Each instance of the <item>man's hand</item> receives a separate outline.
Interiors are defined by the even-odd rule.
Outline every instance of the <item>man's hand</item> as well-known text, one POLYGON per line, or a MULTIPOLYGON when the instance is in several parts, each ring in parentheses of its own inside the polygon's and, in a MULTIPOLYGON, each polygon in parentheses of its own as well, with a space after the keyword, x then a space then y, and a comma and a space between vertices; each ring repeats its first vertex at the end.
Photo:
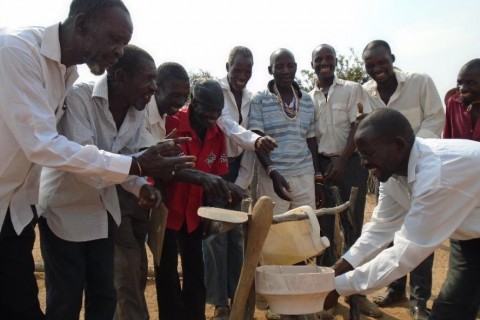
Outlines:
POLYGON ((141 188, 140 190, 139 199, 139 204, 141 207, 148 208, 158 208, 160 204, 162 199, 160 191, 156 188, 148 184, 144 184, 141 188))
POLYGON ((183 143, 191 140, 191 138, 183 137, 184 138, 179 138, 163 141, 156 145, 149 148, 139 156, 136 159, 141 169, 141 175, 148 176, 161 179, 170 178, 175 174, 175 170, 183 168, 191 168, 195 166, 196 156, 180 156, 172 157, 164 156, 164 154, 177 149, 179 143, 183 143))
POLYGON ((230 190, 227 183, 224 179, 217 175, 202 172, 202 177, 200 178, 201 184, 200 184, 203 188, 205 196, 211 201, 218 199, 223 199, 231 202, 230 190))
POLYGON ((347 161, 346 161, 340 157, 336 157, 331 159, 331 162, 325 173, 325 181, 335 183, 333 184, 338 184, 341 180, 343 178, 347 161))
POLYGON ((264 154, 268 156, 274 149, 274 148, 278 147, 278 146, 276 142, 272 137, 268 136, 263 136, 259 138, 258 138, 255 143, 255 150, 263 152, 264 154))
POLYGON ((325 192, 324 185, 319 183, 315 183, 315 191, 316 207, 317 209, 325 207, 326 203, 326 196, 325 192))
POLYGON ((291 201, 291 199, 288 195, 286 191, 291 192, 291 189, 288 183, 282 175, 276 170, 275 170, 270 173, 270 177, 272 181, 274 190, 277 195, 282 199, 287 201, 291 201))
POLYGON ((338 302, 339 295, 337 291, 336 290, 332 290, 327 296, 324 303, 324 310, 327 310, 332 308, 335 307, 338 302))
POLYGON ((243 189, 237 185, 233 183, 227 182, 228 185, 231 197, 231 203, 234 204, 241 202, 242 200, 248 196, 247 191, 243 189))

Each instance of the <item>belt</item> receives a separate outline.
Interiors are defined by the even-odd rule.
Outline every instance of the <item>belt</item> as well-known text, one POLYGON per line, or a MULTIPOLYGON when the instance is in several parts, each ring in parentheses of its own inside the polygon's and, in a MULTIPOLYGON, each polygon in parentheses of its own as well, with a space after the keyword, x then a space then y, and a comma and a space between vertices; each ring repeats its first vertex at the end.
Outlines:
MULTIPOLYGON (((338 155, 330 155, 322 154, 318 154, 318 156, 323 158, 328 159, 338 158, 340 156, 338 155)), ((358 152, 356 151, 352 153, 351 158, 359 156, 358 152)))

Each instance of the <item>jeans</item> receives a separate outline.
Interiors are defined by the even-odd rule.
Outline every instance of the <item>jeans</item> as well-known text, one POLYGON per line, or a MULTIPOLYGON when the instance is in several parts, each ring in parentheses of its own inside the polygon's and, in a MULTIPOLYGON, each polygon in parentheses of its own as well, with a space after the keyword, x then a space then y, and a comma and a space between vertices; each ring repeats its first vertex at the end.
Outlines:
POLYGON ((480 238, 465 241, 453 240, 450 241, 450 248, 449 267, 446 278, 438 297, 434 302, 431 314, 429 320, 475 320, 479 310, 480 304, 480 238))
POLYGON ((9 210, 8 209, 0 234, 0 319, 11 320, 38 320, 45 319, 38 300, 38 288, 34 273, 34 262, 32 254, 33 245, 35 240, 34 222, 26 226, 20 235, 17 235, 12 224, 9 210))
POLYGON ((205 320, 205 314, 206 292, 204 281, 204 269, 202 249, 202 226, 199 226, 196 230, 191 233, 186 232, 188 231, 185 223, 182 228, 178 231, 166 229, 164 239, 161 261, 159 266, 155 266, 157 298, 159 313, 159 318, 163 320, 205 320), (183 285, 180 284, 180 276, 177 269, 178 263, 178 253, 180 253, 183 273, 183 285))
MULTIPOLYGON (((342 201, 345 202, 349 200, 352 187, 358 187, 358 191, 354 210, 353 211, 353 216, 349 216, 353 226, 347 226, 345 219, 341 220, 343 226, 349 233, 346 238, 347 250, 360 236, 363 225, 365 205, 366 201, 367 189, 368 172, 361 164, 360 158, 357 153, 353 153, 345 168, 343 179, 339 182, 337 186, 339 190, 342 201)), ((334 242, 334 225, 335 215, 325 215, 319 218, 322 235, 326 236, 330 241, 330 247, 326 249, 323 255, 318 258, 319 264, 325 266, 332 266, 336 261, 334 254, 335 243, 334 242)), ((325 172, 333 159, 319 154, 319 159, 320 169, 325 172)), ((335 205, 332 195, 327 193, 327 198, 326 207, 330 207, 335 205)))
MULTIPOLYGON (((213 235, 203 241, 203 254, 205 267, 206 302, 216 306, 228 306, 229 302, 228 299, 233 299, 237 286, 243 262, 244 238, 243 226, 239 226, 227 232, 213 235)), ((229 174, 223 178, 232 183, 237 179, 240 164, 241 156, 232 159, 234 160, 229 162, 229 174)), ((237 210, 241 210, 241 202, 232 206, 228 206, 228 209, 237 210)))
POLYGON ((99 320, 112 319, 115 311, 116 303, 116 295, 114 285, 114 269, 113 265, 114 255, 114 233, 115 223, 109 214, 109 227, 108 238, 81 242, 66 241, 58 237, 49 229, 46 219, 40 217, 39 224, 42 255, 45 265, 46 301, 46 318, 54 320, 78 320, 82 306, 82 298, 85 290, 85 320, 99 320))
POLYGON ((203 252, 205 268, 205 282, 207 290, 207 302, 216 306, 228 306, 228 299, 233 299, 239 278, 243 262, 243 227, 239 226, 227 232, 211 236, 203 241, 203 252))

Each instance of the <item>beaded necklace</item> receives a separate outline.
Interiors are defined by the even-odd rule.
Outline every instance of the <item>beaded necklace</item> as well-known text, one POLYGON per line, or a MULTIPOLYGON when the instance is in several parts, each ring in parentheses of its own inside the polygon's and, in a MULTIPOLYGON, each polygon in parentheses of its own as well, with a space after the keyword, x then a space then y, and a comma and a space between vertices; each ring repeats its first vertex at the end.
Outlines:
POLYGON ((287 119, 292 120, 296 119, 298 112, 299 112, 300 104, 298 95, 294 87, 292 85, 291 87, 294 97, 289 105, 286 105, 281 96, 276 85, 275 84, 273 88, 278 102, 284 115, 287 119))

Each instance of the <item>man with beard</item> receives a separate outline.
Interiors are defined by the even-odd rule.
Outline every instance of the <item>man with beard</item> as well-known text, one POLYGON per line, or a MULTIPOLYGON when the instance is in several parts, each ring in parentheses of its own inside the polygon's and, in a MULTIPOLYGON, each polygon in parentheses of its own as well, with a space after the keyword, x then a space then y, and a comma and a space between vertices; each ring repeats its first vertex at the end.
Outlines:
POLYGON ((123 48, 130 40, 133 28, 129 12, 120 0, 75 0, 71 3, 69 15, 65 21, 48 27, 31 27, 12 30, 7 28, 0 30, 0 59, 2 66, 0 77, 0 148, 6 156, 0 167, 0 288, 0 319, 42 319, 43 315, 38 302, 38 289, 34 275, 34 265, 31 251, 34 243, 35 208, 38 198, 38 188, 41 166, 52 167, 89 176, 96 176, 99 184, 109 181, 121 183, 130 175, 169 176, 175 166, 193 160, 188 158, 166 159, 158 153, 174 146, 175 140, 151 149, 135 159, 99 150, 94 146, 81 146, 57 134, 56 121, 64 112, 63 104, 66 93, 78 77, 76 65, 86 63, 94 74, 100 74, 123 55, 123 48))
POLYGON ((480 141, 480 59, 473 59, 464 65, 458 72, 456 93, 448 99, 446 106, 446 122, 443 134, 443 138, 466 139, 480 141))
MULTIPOLYGON (((263 137, 247 129, 252 93, 245 87, 252 76, 253 56, 249 48, 237 46, 231 50, 226 64, 227 76, 218 81, 222 88, 225 102, 222 114, 217 123, 226 136, 227 154, 229 161, 229 173, 224 177, 228 181, 236 184, 245 189, 249 186, 253 172, 254 150, 262 150, 268 154, 276 145, 275 141, 267 135, 263 137)), ((239 226, 227 232, 214 235, 203 241, 203 248, 205 267, 205 281, 207 285, 207 302, 215 306, 214 320, 223 320, 228 319, 229 311, 229 300, 233 299, 243 262, 243 227, 239 226)), ((240 210, 241 202, 227 204, 227 209, 240 210)))
MULTIPOLYGON (((401 71, 393 66, 395 59, 387 42, 380 40, 376 40, 369 43, 363 51, 366 72, 372 79, 363 85, 368 94, 372 109, 385 108, 392 108, 403 114, 410 122, 416 136, 423 138, 439 138, 445 123, 445 114, 440 97, 432 80, 428 75, 401 71)), ((427 302, 431 295, 433 254, 410 273, 410 294, 412 319, 421 320, 428 318, 427 302)), ((385 295, 375 298, 374 302, 380 306, 387 306, 398 301, 405 299, 406 285, 406 276, 390 284, 385 295)))
POLYGON ((374 111, 359 123, 355 137, 355 141, 364 166, 381 182, 379 202, 374 210, 371 221, 365 225, 361 236, 348 252, 334 265, 336 290, 331 292, 325 302, 325 307, 332 306, 339 294, 347 296, 356 293, 373 291, 412 270, 448 239, 450 239, 450 260, 446 278, 429 316, 429 320, 475 320, 480 304, 480 258, 478 254, 480 247, 480 186, 478 182, 480 154, 480 145, 477 141, 441 139, 426 139, 418 138, 408 120, 399 112, 393 109, 383 108, 374 111), (393 246, 388 246, 393 240, 393 246))
MULTIPOLYGON (((79 317, 85 289, 85 317, 91 319, 99 318, 106 319, 113 318, 116 302, 113 274, 114 246, 114 231, 121 221, 121 214, 115 185, 99 188, 94 179, 83 178, 75 174, 51 168, 43 168, 41 179, 39 209, 40 217, 39 224, 42 255, 45 263, 46 295, 46 318, 51 319, 71 319, 79 317)), ((70 90, 66 98, 66 112, 58 124, 59 133, 82 145, 90 144, 115 153, 133 154, 139 151, 140 143, 146 133, 144 126, 144 108, 155 91, 156 68, 152 57, 143 50, 135 46, 128 45, 124 49, 124 56, 115 64, 108 68, 107 75, 100 78, 94 83, 78 83, 70 90)), ((149 185, 144 178, 138 177, 123 183, 122 187, 140 199, 139 203, 148 208, 158 206, 161 199, 159 191, 149 185)))

